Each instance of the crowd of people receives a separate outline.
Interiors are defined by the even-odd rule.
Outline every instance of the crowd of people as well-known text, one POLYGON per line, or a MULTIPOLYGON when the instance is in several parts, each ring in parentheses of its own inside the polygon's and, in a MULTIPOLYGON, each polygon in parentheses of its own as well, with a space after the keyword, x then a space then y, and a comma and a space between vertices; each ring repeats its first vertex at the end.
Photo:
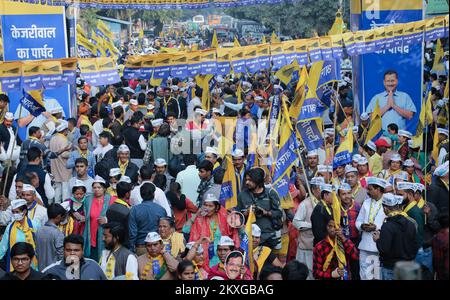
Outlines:
MULTIPOLYGON (((395 123, 387 124, 385 133, 378 140, 365 142, 371 123, 370 112, 355 117, 350 74, 334 85, 333 108, 324 115, 324 145, 319 149, 308 152, 299 139, 298 159, 289 182, 289 195, 292 205, 286 207, 273 184, 273 175, 277 157, 273 154, 279 146, 279 136, 268 134, 272 103, 276 95, 285 98, 288 108, 294 103, 296 82, 286 85, 267 70, 252 75, 215 77, 215 86, 209 91, 203 90, 195 79, 171 78, 157 86, 144 79, 124 79, 113 85, 97 87, 88 85, 80 78, 77 82, 78 108, 76 117, 65 118, 63 109, 56 99, 44 97, 46 111, 36 118, 25 109, 9 112, 9 96, 0 94, 0 159, 3 167, 0 202, 0 279, 9 280, 69 279, 186 280, 228 280, 317 279, 351 280, 394 279, 395 265, 403 260, 420 264, 423 279, 448 279, 448 196, 449 192, 448 131, 448 99, 443 99, 448 77, 431 74, 429 81, 433 119, 428 126, 428 138, 421 146, 413 143, 414 134, 395 123), (333 164, 334 154, 350 130, 355 137, 351 164, 333 164), (229 208, 223 201, 224 178, 230 167, 235 175, 235 206, 229 208), (252 237, 247 237, 245 228, 235 224, 235 215, 243 216, 242 226, 253 214, 252 237), (224 120, 232 120, 231 137, 233 146, 224 151, 223 143, 228 129, 224 120), (340 227, 333 217, 333 202, 339 200, 341 212, 340 227), (234 273, 227 268, 236 257, 236 251, 244 255, 234 273), (27 128, 23 142, 16 134, 16 126, 27 128), (432 151, 437 151, 438 159, 432 162, 432 151), (336 249, 336 244, 344 250, 342 255, 336 249)), ((387 72, 385 81, 388 103, 398 101, 390 96, 396 87, 386 81, 387 76, 399 77, 395 72, 387 72)))

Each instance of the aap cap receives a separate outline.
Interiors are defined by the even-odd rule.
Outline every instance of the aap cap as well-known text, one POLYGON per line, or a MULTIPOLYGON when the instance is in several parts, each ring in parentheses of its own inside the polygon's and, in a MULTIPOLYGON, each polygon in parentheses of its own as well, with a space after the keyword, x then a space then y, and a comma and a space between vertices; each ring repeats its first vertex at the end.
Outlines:
POLYGON ((171 90, 175 92, 179 90, 179 87, 175 85, 173 85, 172 87, 171 85, 171 90))
POLYGON ((449 137, 449 130, 442 128, 438 128, 438 133, 440 134, 447 135, 445 136, 449 137))
POLYGON ((213 108, 212 111, 214 113, 222 115, 221 111, 217 108, 213 108))
POLYGON ((401 205, 404 201, 404 200, 403 196, 399 195, 396 195, 394 196, 397 201, 397 205, 401 205))
POLYGON ((244 157, 244 152, 240 149, 234 149, 232 152, 232 156, 237 158, 244 157))
POLYGON ((68 213, 70 210, 70 203, 69 201, 65 201, 60 204, 68 213))
POLYGON ((126 176, 121 176, 120 180, 118 181, 121 182, 131 183, 129 184, 133 183, 132 182, 130 177, 126 176))
POLYGON ((129 154, 130 150, 129 147, 126 145, 123 144, 119 146, 117 153, 126 153, 128 152, 129 154))
POLYGON ((111 108, 114 109, 121 106, 123 104, 119 101, 115 102, 114 101, 111 105, 111 108))
POLYGON ((311 185, 316 185, 320 186, 324 184, 325 184, 324 178, 322 177, 313 177, 310 182, 311 185))
POLYGON ((167 164, 166 160, 162 158, 157 158, 159 159, 156 159, 154 163, 156 167, 157 166, 159 167, 163 166, 167 166, 167 164))
POLYGON ((318 156, 318 151, 316 150, 312 150, 311 152, 310 150, 307 154, 307 157, 313 157, 318 156))
POLYGON ((25 206, 27 205, 27 201, 23 199, 18 199, 11 201, 11 207, 12 209, 16 209, 20 207, 25 206))
POLYGON ((360 119, 363 121, 365 121, 369 120, 369 116, 370 117, 368 113, 363 113, 362 115, 361 113, 360 119))
POLYGON ((213 154, 217 156, 219 155, 218 150, 213 147, 207 147, 205 151, 205 154, 213 154))
POLYGON ((407 181, 408 179, 408 174, 405 172, 401 172, 395 175, 394 176, 395 179, 400 179, 398 180, 407 181))
POLYGON ((36 191, 34 186, 33 186, 29 184, 23 184, 23 190, 24 192, 29 191, 35 192, 36 191))
POLYGON ((130 102, 131 105, 136 105, 137 106, 138 105, 138 101, 135 99, 131 99, 130 102))
POLYGON ((328 136, 334 136, 335 132, 336 131, 332 128, 329 128, 325 129, 324 133, 328 136))
POLYGON ((401 156, 399 155, 401 154, 395 153, 395 155, 394 153, 390 159, 390 161, 399 162, 403 161, 402 160, 401 156))
POLYGON ((352 172, 354 173, 358 173, 358 170, 352 166, 351 165, 347 165, 345 169, 345 174, 352 173, 352 172))
POLYGON ((218 246, 234 246, 234 242, 230 237, 226 236, 222 236, 219 241, 218 246))
POLYGON ((416 193, 418 191, 423 192, 425 189, 425 185, 424 185, 420 183, 415 183, 414 186, 415 184, 415 189, 416 193))
POLYGON ((146 243, 154 243, 162 240, 160 235, 156 232, 152 232, 148 233, 144 241, 146 243))
POLYGON ((93 184, 96 183, 101 183, 106 185, 106 181, 101 177, 98 175, 96 175, 94 179, 93 184))
POLYGON ((370 141, 367 143, 367 147, 372 150, 375 151, 376 151, 376 147, 377 147, 373 141, 370 141))
POLYGON ((392 207, 398 205, 398 201, 395 196, 395 195, 391 193, 387 193, 383 195, 382 200, 382 204, 386 206, 392 207))
POLYGON ((195 110, 196 115, 197 114, 199 114, 203 116, 206 116, 208 112, 205 110, 198 108, 195 110))
POLYGON ((436 168, 435 172, 434 170, 434 175, 440 177, 442 177, 448 174, 449 170, 449 161, 446 161, 445 163, 436 168))
POLYGON ((63 112, 63 108, 59 106, 57 106, 49 110, 49 113, 52 114, 62 113, 63 112))
POLYGON ((410 159, 408 159, 404 162, 404 166, 407 167, 413 167, 415 166, 414 162, 410 159))
POLYGON ((150 104, 147 106, 147 110, 153 110, 155 108, 154 105, 150 104))
POLYGON ((407 138, 410 139, 412 138, 412 133, 408 132, 410 131, 403 130, 399 130, 398 132, 398 136, 402 136, 407 138))
POLYGON ((162 125, 164 121, 163 119, 156 119, 155 121, 154 119, 151 123, 153 127, 157 127, 162 125))
POLYGON ((339 186, 338 190, 345 191, 350 191, 352 190, 349 184, 345 183, 343 183, 339 186))
POLYGON ((252 236, 257 237, 261 237, 261 230, 259 226, 257 224, 253 223, 252 226, 252 236))
POLYGON ((10 121, 14 120, 14 116, 13 113, 9 112, 6 113, 4 118, 9 121, 10 121))
POLYGON ((333 185, 329 184, 324 184, 322 185, 321 186, 321 191, 324 191, 332 193, 334 190, 334 189, 333 185))
POLYGON ((56 126, 56 131, 59 132, 61 132, 67 129, 68 129, 68 122, 64 120, 60 120, 60 124, 57 128, 56 126))
POLYGON ((354 156, 353 154, 352 161, 354 162, 358 162, 359 160, 362 156, 359 154, 355 154, 354 156))
POLYGON ((387 181, 383 179, 375 177, 368 177, 366 180, 367 185, 375 185, 379 186, 383 188, 386 188, 387 184, 387 181))
POLYGON ((355 132, 355 134, 358 133, 359 128, 357 127, 359 126, 354 126, 352 130, 354 134, 355 132))
POLYGON ((218 202, 220 203, 219 199, 217 199, 217 197, 213 194, 207 194, 205 199, 204 202, 218 202))
POLYGON ((120 168, 111 168, 109 172, 109 177, 114 177, 120 175, 121 175, 121 171, 120 168))
POLYGON ((368 161, 366 157, 362 156, 358 161, 358 165, 364 165, 368 164, 368 161))
POLYGON ((414 183, 406 182, 398 182, 397 185, 397 189, 400 190, 410 190, 415 191, 415 185, 414 183))
POLYGON ((326 173, 324 172, 332 173, 333 171, 333 167, 331 166, 323 165, 319 165, 318 168, 318 173, 326 173))
MULTIPOLYGON (((190 242, 186 244, 186 248, 190 250, 194 246, 195 242, 190 242)), ((199 244, 199 246, 197 250, 198 255, 199 254, 203 253, 203 248, 201 244, 199 244)))
POLYGON ((74 184, 73 187, 86 187, 83 181, 76 179, 74 184))

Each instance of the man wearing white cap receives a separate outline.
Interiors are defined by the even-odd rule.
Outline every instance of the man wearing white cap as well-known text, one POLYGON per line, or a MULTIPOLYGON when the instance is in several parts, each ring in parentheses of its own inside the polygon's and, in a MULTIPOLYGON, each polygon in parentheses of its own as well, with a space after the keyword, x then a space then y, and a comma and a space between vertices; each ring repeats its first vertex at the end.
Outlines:
POLYGON ((381 228, 373 233, 373 240, 375 243, 381 259, 383 260, 382 275, 382 280, 394 280, 394 268, 397 262, 402 261, 411 261, 415 259, 418 249, 416 234, 416 227, 413 222, 409 219, 405 213, 401 211, 399 200, 396 196, 390 193, 386 193, 382 198, 382 204, 386 221, 383 223, 381 228))
POLYGON ((333 171, 333 167, 329 165, 318 165, 317 170, 317 176, 319 177, 323 177, 325 181, 325 183, 331 183, 333 171))
POLYGON ((407 159, 406 161, 405 159, 403 166, 408 175, 408 180, 409 182, 418 183, 424 183, 424 180, 422 176, 419 176, 416 170, 416 165, 412 159, 407 159))
POLYGON ((137 165, 130 160, 130 150, 127 145, 120 145, 117 151, 117 156, 118 158, 116 162, 110 167, 115 168, 119 168, 120 172, 122 176, 127 176, 131 179, 132 183, 132 184, 136 184, 138 181, 138 175, 139 169, 137 165))
POLYGON ((351 166, 347 166, 345 170, 345 182, 350 185, 352 191, 351 191, 354 201, 360 205, 362 205, 365 199, 366 201, 367 198, 367 191, 363 186, 362 188, 361 182, 358 177, 358 169, 355 168, 351 166))
POLYGON ((168 170, 168 165, 166 160, 162 158, 157 158, 154 163, 155 167, 155 174, 157 174, 164 175, 166 178, 166 188, 165 192, 169 191, 171 183, 175 180, 169 173, 168 170))
POLYGON ((232 152, 232 161, 234 168, 236 178, 237 186, 237 191, 238 195, 239 193, 242 189, 244 185, 244 176, 246 167, 245 164, 245 156, 244 152, 240 149, 234 149, 232 152))
POLYGON ((399 146, 398 150, 397 150, 401 157, 403 161, 407 159, 409 156, 409 147, 408 143, 411 139, 412 138, 412 134, 408 131, 404 130, 399 130, 398 135, 399 142, 399 146))
POLYGON ((261 235, 261 230, 258 225, 254 223, 252 226, 252 231, 253 251, 254 263, 256 264, 258 275, 264 267, 269 266, 273 266, 282 268, 284 266, 281 262, 269 247, 264 246, 260 245, 261 235))
POLYGON ((312 181, 310 180, 317 175, 318 168, 319 162, 319 155, 317 150, 313 150, 315 151, 309 151, 307 154, 307 163, 308 163, 305 169, 305 173, 308 181, 312 181))
POLYGON ((311 215, 312 230, 314 237, 313 244, 314 246, 324 239, 327 235, 327 225, 329 220, 333 218, 332 215, 332 207, 331 207, 333 200, 332 194, 334 190, 333 185, 325 183, 321 185, 321 201, 315 207, 311 215))
POLYGON ((47 213, 47 209, 37 202, 41 202, 37 197, 35 188, 29 184, 23 184, 23 189, 21 195, 23 199, 27 201, 28 213, 28 217, 33 221, 40 224, 42 227, 48 220, 47 213))
POLYGON ((361 123, 360 124, 358 127, 358 142, 360 145, 364 145, 366 140, 367 135, 370 125, 370 117, 368 113, 362 113, 360 116, 361 123))
POLYGON ((17 145, 22 143, 19 136, 15 137, 15 129, 12 125, 14 117, 11 112, 6 112, 4 119, 3 124, 0 124, 0 163, 5 163, 6 165, 9 160, 13 161, 13 166, 17 165, 20 154, 21 148, 17 145))
POLYGON ((139 275, 140 280, 175 280, 176 276, 174 274, 178 265, 178 261, 166 250, 161 237, 157 232, 150 232, 144 240, 147 253, 138 257, 139 275))
POLYGON ((449 148, 449 133, 448 129, 440 128, 438 128, 438 132, 439 142, 438 146, 439 148, 438 162, 438 166, 442 164, 447 160, 450 158, 448 158, 449 148))
POLYGON ((381 178, 373 177, 367 177, 367 190, 370 198, 369 198, 364 201, 355 224, 358 230, 362 232, 361 237, 361 241, 359 245, 360 255, 360 274, 361 280, 367 280, 380 279, 380 263, 378 254, 378 250, 372 236, 374 232, 380 229, 386 216, 382 208, 382 199, 387 182, 381 178))
POLYGON ((314 238, 312 230, 311 217, 313 210, 320 201, 321 197, 321 185, 325 184, 323 177, 313 177, 310 182, 310 186, 312 195, 311 195, 301 202, 298 207, 293 220, 293 226, 300 231, 298 238, 298 245, 296 259, 307 266, 310 271, 309 278, 312 279, 313 255, 313 240, 314 238))
POLYGON ((438 209, 439 213, 448 212, 449 208, 449 203, 448 199, 449 195, 449 161, 446 161, 445 163, 435 169, 434 173, 435 179, 433 183, 430 185, 428 193, 428 200, 435 204, 436 208, 438 209))
MULTIPOLYGON (((70 156, 70 152, 64 152, 56 158, 51 160, 51 172, 53 176, 53 180, 55 183, 55 203, 60 203, 70 197, 70 195, 68 192, 68 183, 72 175, 72 170, 65 167, 70 156)), ((62 151, 67 148, 70 143, 67 138, 68 132, 68 124, 66 120, 61 120, 60 125, 56 129, 56 134, 51 137, 49 147, 50 151, 57 153, 62 151)))
POLYGON ((367 178, 372 176, 373 174, 370 170, 369 163, 367 159, 363 156, 358 160, 358 164, 357 168, 358 172, 358 177, 360 181, 362 187, 367 188, 367 184, 366 180, 367 178))
MULTIPOLYGON (((27 215, 27 202, 23 199, 19 199, 11 201, 12 217, 13 221, 7 226, 0 243, 0 259, 4 258, 6 254, 6 272, 13 272, 12 266, 10 263, 10 250, 17 242, 26 242, 31 244, 36 249, 36 241, 33 232, 38 229, 41 225, 30 220, 27 215)), ((32 263, 33 269, 38 270, 37 260, 35 258, 32 263)))
POLYGON ((134 114, 134 113, 138 111, 138 107, 139 105, 137 100, 135 99, 131 99, 129 104, 128 109, 125 114, 124 119, 125 122, 131 119, 131 118, 134 114))
POLYGON ((404 171, 402 169, 403 162, 401 157, 398 153, 394 153, 396 154, 393 154, 389 161, 389 169, 385 170, 384 170, 377 176, 386 180, 392 184, 394 184, 395 175, 396 176, 400 176, 408 178, 407 177, 407 173, 404 171))

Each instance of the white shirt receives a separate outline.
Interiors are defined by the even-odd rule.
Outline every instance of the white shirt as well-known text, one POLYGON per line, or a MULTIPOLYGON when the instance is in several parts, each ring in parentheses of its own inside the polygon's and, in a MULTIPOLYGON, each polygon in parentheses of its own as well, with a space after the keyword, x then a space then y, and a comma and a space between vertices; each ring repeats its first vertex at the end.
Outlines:
MULTIPOLYGON (((134 276, 132 276, 133 280, 139 280, 138 274, 138 263, 137 258, 133 255, 129 255, 127 259, 126 268, 126 273, 130 273, 134 276)), ((103 250, 102 253, 100 262, 100 266, 106 276, 106 272, 107 262, 108 262, 107 258, 111 257, 110 252, 112 251, 107 250, 103 250)), ((112 278, 116 277, 115 274, 115 267, 112 271, 112 278)))
POLYGON ((445 163, 445 158, 447 154, 447 151, 443 148, 441 148, 441 149, 438 156, 438 166, 439 166, 445 163))
POLYGON ((98 145, 99 141, 99 135, 102 133, 103 129, 103 119, 98 119, 93 125, 92 142, 93 146, 95 147, 98 145))
POLYGON ((373 210, 372 214, 377 213, 375 217, 373 222, 376 226, 376 230, 380 230, 383 224, 386 217, 382 205, 382 200, 376 201, 368 197, 363 203, 355 224, 357 229, 362 233, 361 237, 361 241, 358 248, 362 250, 373 252, 378 252, 376 244, 373 240, 372 232, 368 232, 362 231, 361 226, 363 224, 369 224, 369 216, 371 205, 373 210))
POLYGON ((145 151, 147 147, 147 143, 143 135, 141 134, 139 137, 139 141, 138 139, 139 145, 142 151, 145 151))
POLYGON ((195 165, 190 165, 184 170, 178 173, 176 180, 181 186, 181 193, 185 195, 188 199, 195 203, 198 197, 197 189, 201 181, 199 176, 198 171, 195 165))
MULTIPOLYGON (((173 216, 172 215, 172 211, 165 194, 160 188, 156 187, 154 202, 155 203, 159 205, 165 209, 168 216, 169 217, 173 216)), ((131 205, 134 206, 140 204, 143 200, 140 194, 140 189, 144 183, 151 183, 151 181, 144 181, 139 185, 137 186, 131 191, 130 200, 131 205)))
POLYGON ((28 211, 28 216, 33 222, 38 223, 41 225, 39 226, 44 226, 48 220, 47 210, 45 207, 38 204, 37 204, 35 208, 35 211, 33 219, 31 211, 28 211))

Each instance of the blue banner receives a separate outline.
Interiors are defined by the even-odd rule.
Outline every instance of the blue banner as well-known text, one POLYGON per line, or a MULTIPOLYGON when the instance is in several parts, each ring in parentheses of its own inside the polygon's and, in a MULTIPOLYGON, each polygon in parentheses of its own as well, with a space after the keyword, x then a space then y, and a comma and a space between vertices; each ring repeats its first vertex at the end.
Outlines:
POLYGON ((312 151, 318 149, 324 145, 323 137, 320 129, 319 128, 316 120, 309 120, 311 121, 297 122, 297 129, 299 133, 304 145, 308 151, 312 151))
MULTIPOLYGON (((385 72, 390 71, 399 75, 387 75, 387 79, 394 79, 389 88, 395 88, 394 101, 396 106, 413 113, 413 117, 409 120, 402 116, 393 108, 388 109, 382 117, 382 127, 385 131, 390 123, 396 123, 400 129, 405 129, 411 132, 416 132, 421 107, 422 93, 422 86, 423 50, 422 43, 415 44, 422 41, 423 34, 408 34, 405 38, 397 36, 386 41, 384 50, 374 53, 365 54, 354 58, 354 83, 355 99, 359 99, 359 109, 360 113, 373 111, 377 99, 379 99, 381 109, 387 105, 387 94, 385 84, 385 72)), ((360 30, 367 30, 378 27, 423 20, 423 10, 411 8, 410 10, 381 10, 374 13, 365 11, 352 16, 352 28, 356 27, 360 30)), ((396 4, 386 0, 382 0, 381 7, 396 4)), ((410 5, 415 5, 419 1, 413 0, 410 5)))
POLYGON ((326 108, 317 98, 309 98, 304 101, 298 120, 300 121, 312 119, 317 118, 321 118, 322 115, 326 108))

